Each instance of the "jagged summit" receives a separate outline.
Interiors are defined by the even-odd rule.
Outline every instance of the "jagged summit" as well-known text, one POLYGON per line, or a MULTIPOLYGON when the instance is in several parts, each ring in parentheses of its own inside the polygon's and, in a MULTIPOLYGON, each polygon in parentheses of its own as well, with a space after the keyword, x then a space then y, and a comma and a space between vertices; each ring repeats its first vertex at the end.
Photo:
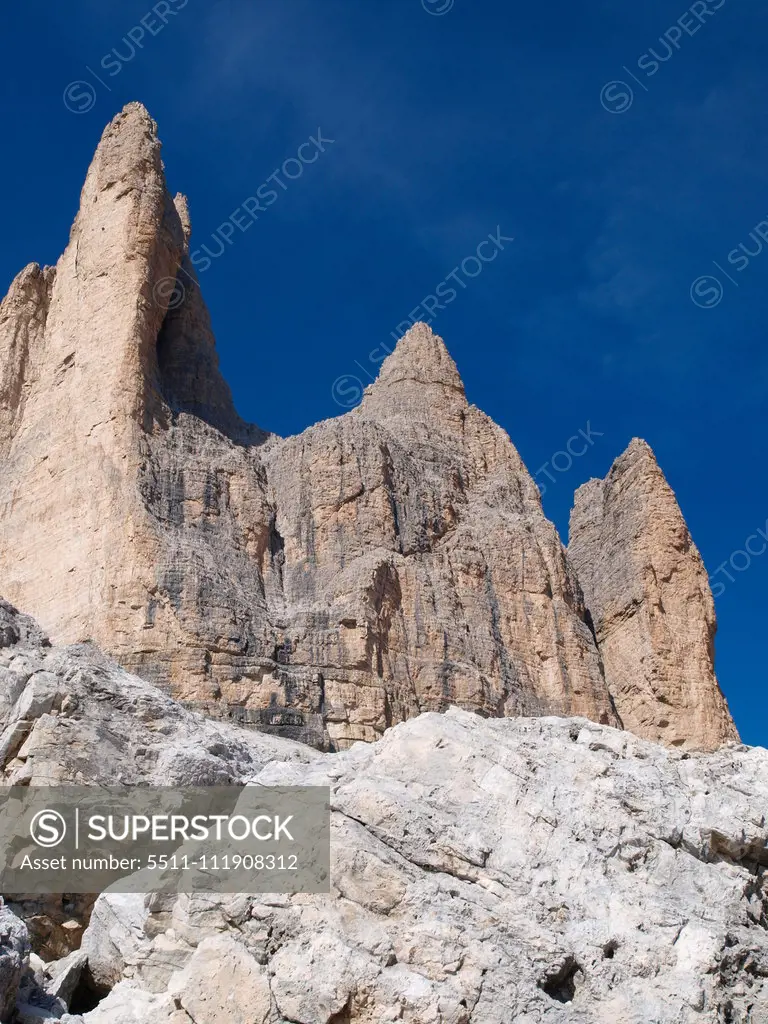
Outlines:
POLYGON ((450 355, 442 338, 433 332, 430 326, 422 322, 417 322, 400 338, 395 348, 383 363, 375 386, 391 387, 405 381, 410 381, 428 385, 440 385, 464 393, 464 387, 455 363, 450 355))
POLYGON ((115 115, 105 128, 102 134, 99 149, 105 142, 120 139, 125 147, 129 148, 132 143, 138 147, 140 137, 158 140, 158 127, 145 105, 139 101, 130 101, 115 115))
POLYGON ((39 373, 40 350, 55 272, 51 267, 42 268, 36 263, 29 263, 16 277, 11 284, 8 293, 0 305, 0 339, 5 339, 0 344, 0 459, 6 454, 19 425, 22 411, 27 397, 25 383, 39 373))
MULTIPOLYGON (((652 448, 648 442, 639 437, 633 437, 623 453, 615 459, 608 476, 615 471, 619 472, 630 462, 634 463, 639 461, 646 460, 661 473, 658 461, 652 448)), ((597 491, 602 493, 606 480, 602 478, 593 477, 580 486, 575 493, 583 495, 597 491)))
POLYGON ((715 610, 707 574, 674 495, 648 443, 635 437, 603 480, 591 480, 577 491, 570 526, 569 554, 575 566, 593 622, 607 681, 625 727, 643 736, 676 746, 709 748, 738 737, 714 673, 715 610))
POLYGON ((174 199, 174 205, 177 210, 186 242, 186 250, 188 251, 192 228, 188 197, 181 193, 177 193, 174 199))
POLYGON ((633 453, 641 453, 651 457, 655 461, 657 461, 654 451, 648 442, 639 437, 633 437, 623 455, 627 455, 633 453))
MULTIPOLYGON (((69 244, 54 270, 29 267, 17 278, 0 310, 0 578, 9 600, 38 619, 56 642, 93 639, 130 669, 204 709, 327 746, 377 739, 387 727, 423 712, 458 705, 489 717, 547 713, 586 716, 604 724, 619 724, 591 625, 612 666, 602 611, 603 579, 614 580, 640 607, 652 591, 631 529, 643 536, 660 527, 652 517, 632 519, 646 489, 667 516, 666 537, 682 536, 653 464, 631 445, 615 481, 590 483, 579 501, 573 550, 582 585, 542 507, 536 486, 506 433, 466 399, 460 376, 443 342, 426 324, 415 324, 392 351, 358 409, 281 440, 241 421, 219 370, 213 330, 189 253, 191 221, 186 197, 168 193, 156 126, 143 105, 129 104, 106 128, 87 175, 69 244)), ((703 672, 684 677, 667 710, 659 710, 669 694, 644 694, 649 711, 631 718, 623 687, 631 672, 617 673, 617 697, 640 732, 666 714, 674 743, 684 734, 713 745, 733 734, 726 714, 701 722, 695 707, 716 707, 719 691, 703 672)), ((687 647, 673 664, 712 657, 706 602, 691 600, 687 647)), ((681 612, 672 600, 640 651, 646 665, 663 658, 681 612)), ((684 545, 669 562, 677 576, 698 580, 701 571, 684 545)))
POLYGON ((114 116, 112 120, 105 129, 105 133, 110 130, 113 126, 130 120, 139 121, 151 125, 155 134, 157 134, 157 125, 144 103, 138 100, 134 100, 126 103, 120 111, 114 116))
POLYGON ((644 464, 648 472, 657 472, 665 479, 654 451, 649 443, 640 437, 633 437, 624 452, 616 458, 610 472, 618 474, 625 470, 628 465, 639 466, 644 464))
POLYGON ((29 262, 16 276, 11 283, 8 292, 0 305, 0 323, 11 315, 10 303, 17 301, 28 293, 30 288, 34 288, 41 275, 49 273, 54 268, 43 266, 36 262, 29 262))
POLYGON ((456 366, 441 337, 433 333, 428 325, 420 322, 413 325, 382 364, 377 380, 366 389, 359 413, 381 420, 398 419, 413 424, 425 423, 443 429, 458 431, 462 429, 467 406, 463 383, 456 366))

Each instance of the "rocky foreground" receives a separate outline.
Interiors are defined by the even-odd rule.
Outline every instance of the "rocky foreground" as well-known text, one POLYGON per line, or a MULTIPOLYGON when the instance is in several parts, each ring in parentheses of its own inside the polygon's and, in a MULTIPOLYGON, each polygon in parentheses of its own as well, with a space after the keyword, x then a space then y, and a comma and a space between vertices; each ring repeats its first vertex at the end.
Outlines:
POLYGON ((381 740, 332 755, 198 715, 111 663, 90 645, 52 648, 32 622, 0 603, 0 754, 6 784, 320 784, 332 787, 332 893, 328 896, 102 896, 74 901, 11 898, 0 916, 0 1020, 29 1024, 55 1020, 91 1024, 341 1024, 404 1021, 419 1024, 592 1024, 755 1024, 768 1020, 768 904, 763 883, 768 857, 768 751, 731 744, 716 753, 691 756, 579 718, 485 719, 462 710, 425 714, 388 730, 381 740))

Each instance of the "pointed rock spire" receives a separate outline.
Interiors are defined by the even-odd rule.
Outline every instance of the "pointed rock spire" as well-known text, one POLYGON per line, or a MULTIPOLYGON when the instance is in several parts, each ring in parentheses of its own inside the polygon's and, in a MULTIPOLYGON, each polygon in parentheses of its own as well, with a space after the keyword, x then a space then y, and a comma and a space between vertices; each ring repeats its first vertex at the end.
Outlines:
POLYGON ((605 480, 593 479, 577 490, 570 525, 569 554, 581 583, 603 661, 606 679, 625 727, 646 738, 689 749, 713 749, 738 736, 714 673, 715 610, 707 574, 676 500, 649 445, 636 437, 614 464, 605 480))
POLYGON ((393 387, 401 383, 412 381, 427 385, 434 385, 452 389, 464 394, 464 387, 455 363, 448 351, 442 338, 434 333, 429 325, 418 321, 400 339, 395 348, 382 365, 377 382, 378 386, 393 387))
POLYGON ((433 423, 441 427, 460 427, 467 404, 462 380, 442 338, 435 334, 426 323, 415 323, 400 339, 391 354, 384 360, 377 381, 367 388, 361 409, 363 414, 378 419, 407 419, 414 423, 425 422, 433 423))
MULTIPOLYGON (((458 704, 489 715, 551 712, 618 724, 575 576, 553 526, 544 519, 537 490, 506 434, 466 400, 461 379, 441 340, 425 324, 415 324, 386 361, 360 408, 284 441, 243 433, 218 367, 209 318, 189 256, 190 216, 183 196, 172 200, 165 184, 156 126, 143 107, 130 103, 106 129, 89 171, 69 244, 54 272, 32 267, 19 276, 0 312, 0 578, 5 595, 61 640, 93 639, 145 676, 222 713, 235 706, 272 728, 301 726, 341 744, 377 737, 389 724, 422 711, 458 704)), ((620 713, 640 732, 679 745, 713 745, 734 733, 711 667, 714 612, 705 575, 672 494, 646 445, 635 441, 605 481, 592 481, 578 496, 572 546, 620 713)))
POLYGON ((43 347, 46 322, 55 272, 51 267, 40 268, 39 264, 33 263, 23 269, 14 280, 5 299, 0 304, 0 458, 6 455, 23 413, 23 407, 32 382, 39 373, 43 347))
POLYGON ((261 442, 267 435, 254 425, 244 423, 236 412, 230 388, 220 372, 215 340, 207 306, 204 300, 195 268, 189 256, 189 245, 192 229, 187 197, 177 193, 174 203, 183 232, 184 249, 175 282, 168 282, 170 297, 167 313, 157 340, 157 353, 160 381, 163 398, 174 412, 189 412, 203 419, 232 438, 253 443, 261 442))
POLYGON ((107 126, 90 165, 67 249, 59 262, 47 327, 50 369, 71 356, 75 371, 68 384, 79 389, 84 421, 123 413, 134 423, 141 422, 156 401, 152 386, 156 375, 155 343, 167 310, 185 244, 183 226, 166 186, 156 125, 142 104, 130 103, 107 126))
POLYGON ((185 242, 185 251, 188 252, 191 233, 191 219, 188 198, 181 193, 177 193, 174 199, 174 205, 178 213, 184 236, 185 242))
POLYGON ((140 622, 160 556, 155 524, 146 507, 160 486, 150 453, 151 442, 170 422, 166 392, 173 391, 179 409, 209 414, 215 426, 235 427, 230 393, 220 378, 207 314, 190 266, 189 306, 176 309, 176 281, 185 265, 190 218, 183 197, 175 205, 166 186, 156 125, 141 103, 128 104, 105 129, 88 171, 68 245, 54 272, 30 268, 20 276, 2 307, 4 323, 0 330, 0 456, 6 455, 0 478, 0 519, 3 525, 0 565, 5 594, 22 607, 29 608, 59 637, 71 640, 111 636, 110 617, 118 607, 140 622), (158 339, 162 332, 168 379, 164 381, 158 358, 158 339))

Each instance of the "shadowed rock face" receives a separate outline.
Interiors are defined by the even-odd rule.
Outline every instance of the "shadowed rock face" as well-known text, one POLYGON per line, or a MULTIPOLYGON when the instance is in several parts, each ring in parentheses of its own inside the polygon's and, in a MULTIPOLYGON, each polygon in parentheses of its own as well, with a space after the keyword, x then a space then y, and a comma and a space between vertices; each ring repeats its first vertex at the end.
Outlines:
POLYGON ((7 454, 13 437, 20 423, 29 390, 39 376, 45 326, 54 278, 53 268, 42 269, 36 264, 30 264, 17 276, 0 308, 0 458, 7 454))
POLYGON ((738 737, 714 673, 715 610, 706 572, 674 496, 648 444, 636 438, 613 466, 605 480, 592 480, 578 490, 571 518, 569 552, 583 588, 603 662, 606 679, 625 727, 641 736, 683 748, 712 749, 738 737))
POLYGON ((554 528, 544 517, 537 489, 507 435, 466 399, 459 374, 440 337, 418 324, 397 345, 358 409, 282 440, 240 420, 219 369, 210 321, 188 253, 190 222, 185 199, 167 193, 155 124, 140 104, 131 104, 107 127, 87 177, 69 245, 55 269, 26 268, 0 309, 0 585, 12 602, 35 615, 57 641, 93 640, 131 670, 208 711, 322 746, 374 739, 389 726, 423 711, 458 705, 488 717, 548 713, 582 715, 606 724, 619 724, 575 576, 554 528))

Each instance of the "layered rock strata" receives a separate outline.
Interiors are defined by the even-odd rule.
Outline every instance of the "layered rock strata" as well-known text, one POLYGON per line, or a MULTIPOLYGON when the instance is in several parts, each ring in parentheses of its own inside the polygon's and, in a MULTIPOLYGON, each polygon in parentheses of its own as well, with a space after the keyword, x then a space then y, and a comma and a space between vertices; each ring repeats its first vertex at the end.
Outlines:
POLYGON ((127 667, 201 709, 326 748, 377 738, 388 727, 421 712, 457 705, 486 716, 555 713, 620 725, 586 614, 580 585, 552 524, 544 518, 538 491, 507 435, 467 400, 459 374, 441 339, 419 323, 400 341, 358 409, 284 440, 240 420, 218 364, 210 321, 189 254, 190 220, 185 198, 167 192, 156 126, 140 104, 129 104, 106 129, 87 176, 68 247, 55 269, 25 268, 0 309, 0 585, 9 598, 36 615, 58 641, 95 641, 127 667))
POLYGON ((617 724, 575 581, 554 528, 544 518, 536 488, 506 434, 467 402, 459 375, 441 340, 419 324, 401 341, 358 410, 283 442, 241 422, 219 373, 210 323, 188 255, 189 217, 183 199, 172 202, 165 185, 156 127, 142 106, 128 106, 106 130, 86 181, 70 244, 55 270, 26 269, 2 307, 0 348, 9 383, 3 390, 0 577, 7 595, 36 614, 58 640, 95 640, 125 664, 183 699, 315 742, 340 744, 377 737, 386 727, 424 710, 458 704, 488 716, 555 711, 617 724))
POLYGON ((616 461, 605 480, 591 480, 577 491, 570 526, 569 554, 582 586, 602 659, 606 679, 624 726, 640 736, 682 748, 714 749, 737 734, 715 676, 714 663, 715 610, 707 573, 675 498, 648 444, 636 438, 616 461))
POLYGON ((281 601, 292 663, 334 665, 324 676, 326 719, 349 735, 372 740, 380 729, 422 711, 460 705, 489 716, 554 712, 584 715, 611 724, 617 723, 584 615, 580 591, 553 526, 544 518, 538 493, 509 437, 467 401, 459 375, 441 340, 424 325, 417 325, 401 340, 357 410, 286 440, 269 439, 263 453, 283 554, 281 601), (317 647, 327 645, 318 660, 317 647))

